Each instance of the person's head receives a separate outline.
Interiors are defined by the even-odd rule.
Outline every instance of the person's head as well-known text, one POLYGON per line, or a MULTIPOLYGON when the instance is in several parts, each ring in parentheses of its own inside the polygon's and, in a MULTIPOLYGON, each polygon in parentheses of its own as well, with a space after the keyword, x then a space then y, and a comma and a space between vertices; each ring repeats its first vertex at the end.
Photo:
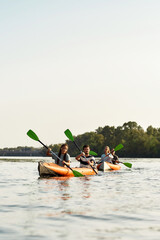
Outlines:
POLYGON ((83 152, 88 155, 90 151, 90 149, 89 145, 84 145, 83 148, 83 152))
POLYGON ((68 144, 62 144, 60 148, 60 154, 66 154, 68 151, 68 144))
POLYGON ((106 146, 104 150, 105 154, 111 153, 110 152, 110 150, 109 146, 106 146))

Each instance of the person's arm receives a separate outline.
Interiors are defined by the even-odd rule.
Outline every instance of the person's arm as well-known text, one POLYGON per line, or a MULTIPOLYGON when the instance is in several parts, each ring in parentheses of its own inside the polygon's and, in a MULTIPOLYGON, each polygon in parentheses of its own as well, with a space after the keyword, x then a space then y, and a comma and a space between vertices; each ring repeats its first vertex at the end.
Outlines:
POLYGON ((92 157, 89 161, 90 164, 96 173, 98 173, 98 171, 95 160, 95 157, 92 156, 92 157))
MULTIPOLYGON (((63 163, 68 164, 66 165, 70 166, 70 156, 71 155, 67 154, 65 162, 63 159, 63 163)), ((65 166, 65 165, 64 164, 64 166, 65 166)))
POLYGON ((101 158, 102 159, 98 160, 99 161, 95 163, 97 164, 100 164, 102 161, 103 155, 102 153, 101 158))
POLYGON ((63 163, 65 163, 64 166, 65 168, 65 164, 69 166, 70 166, 70 161, 67 162, 63 160, 63 163))
POLYGON ((101 162, 105 161, 109 156, 111 154, 109 153, 108 152, 106 156, 106 154, 102 154, 101 157, 101 162))
POLYGON ((93 156, 89 161, 89 162, 93 167, 95 164, 95 158, 93 156))
POLYGON ((114 158, 116 163, 119 163, 119 159, 117 155, 115 155, 114 158))
POLYGON ((75 157, 75 159, 79 161, 81 156, 82 156, 86 155, 82 152, 82 153, 75 157))
POLYGON ((50 153, 51 149, 52 148, 48 148, 46 155, 48 156, 52 156, 51 151, 50 153))
MULTIPOLYGON (((57 157, 51 153, 51 149, 50 147, 47 151, 46 155, 52 157, 52 160, 53 158, 56 162, 57 158, 57 157)), ((57 153, 56 152, 56 154, 57 154, 57 153)))
POLYGON ((106 156, 107 155, 103 154, 102 153, 100 161, 101 160, 102 161, 106 156))
POLYGON ((119 163, 119 160, 117 155, 114 155, 112 160, 113 162, 113 164, 119 163))

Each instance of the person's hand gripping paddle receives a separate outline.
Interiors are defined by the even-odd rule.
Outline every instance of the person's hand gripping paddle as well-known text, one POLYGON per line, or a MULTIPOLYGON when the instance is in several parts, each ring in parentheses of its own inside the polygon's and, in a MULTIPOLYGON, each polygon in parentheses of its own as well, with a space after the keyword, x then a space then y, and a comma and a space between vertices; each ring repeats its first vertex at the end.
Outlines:
MULTIPOLYGON (((64 132, 68 139, 72 141, 80 152, 82 153, 82 151, 81 150, 77 144, 74 140, 74 138, 70 130, 68 129, 64 132)), ((96 174, 97 174, 96 170, 94 168, 90 163, 88 160, 88 163, 96 174)), ((95 155, 97 155, 95 152, 91 151, 90 150, 90 154, 95 155)))
MULTIPOLYGON (((28 136, 34 140, 39 142, 47 149, 49 149, 46 145, 41 142, 36 134, 31 130, 30 129, 27 133, 28 136)), ((73 173, 75 177, 80 177, 85 176, 83 175, 77 171, 72 169, 72 168, 65 163, 63 162, 66 167, 68 167, 73 173)), ((56 156, 58 160, 59 159, 61 161, 63 160, 61 159, 52 151, 50 151, 52 155, 56 156)))

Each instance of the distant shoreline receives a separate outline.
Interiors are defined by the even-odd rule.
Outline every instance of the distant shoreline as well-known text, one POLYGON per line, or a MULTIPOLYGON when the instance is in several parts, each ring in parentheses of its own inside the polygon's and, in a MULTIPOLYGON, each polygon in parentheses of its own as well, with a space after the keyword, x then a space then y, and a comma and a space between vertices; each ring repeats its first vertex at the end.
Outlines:
MULTIPOLYGON (((149 125, 146 131, 139 125, 135 122, 130 121, 120 126, 117 127, 111 126, 100 127, 94 131, 84 133, 80 135, 74 136, 75 141, 76 141, 82 150, 84 144, 89 144, 91 150, 95 151, 98 155, 99 158, 104 151, 105 146, 109 146, 110 150, 116 147, 117 145, 122 144, 124 147, 115 153, 121 158, 160 158, 160 128, 155 128, 149 125)), ((4 157, 6 156, 19 157, 17 156, 30 157, 46 157, 46 149, 42 147, 41 148, 27 147, 28 146, 22 147, 20 146, 16 148, 6 148, 0 149, 0 156, 4 157)), ((66 140, 65 142, 68 144, 69 148, 68 152, 71 157, 79 154, 72 141, 66 140)), ((57 144, 49 145, 53 152, 59 152, 61 144, 57 144)))

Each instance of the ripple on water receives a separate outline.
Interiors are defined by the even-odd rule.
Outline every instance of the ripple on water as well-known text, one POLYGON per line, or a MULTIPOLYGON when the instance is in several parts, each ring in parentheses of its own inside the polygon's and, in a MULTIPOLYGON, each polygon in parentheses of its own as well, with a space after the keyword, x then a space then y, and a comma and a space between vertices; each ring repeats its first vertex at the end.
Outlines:
MULTIPOLYGON (((129 169, 122 165, 122 170, 105 173, 100 173, 99 176, 94 176, 82 178, 69 178, 58 179, 54 178, 48 179, 39 179, 37 168, 37 162, 3 162, 3 172, 0 176, 0 183, 1 193, 0 204, 1 220, 0 235, 1 239, 24 239, 28 240, 37 239, 60 239, 71 240, 76 238, 87 239, 112 239, 131 240, 140 239, 151 240, 149 239, 159 240, 160 236, 160 229, 159 225, 160 219, 160 206, 159 202, 160 186, 160 174, 159 170, 160 164, 160 160, 153 161, 137 159, 133 161, 133 168, 129 169)), ((125 161, 132 162, 131 159, 125 161)))

